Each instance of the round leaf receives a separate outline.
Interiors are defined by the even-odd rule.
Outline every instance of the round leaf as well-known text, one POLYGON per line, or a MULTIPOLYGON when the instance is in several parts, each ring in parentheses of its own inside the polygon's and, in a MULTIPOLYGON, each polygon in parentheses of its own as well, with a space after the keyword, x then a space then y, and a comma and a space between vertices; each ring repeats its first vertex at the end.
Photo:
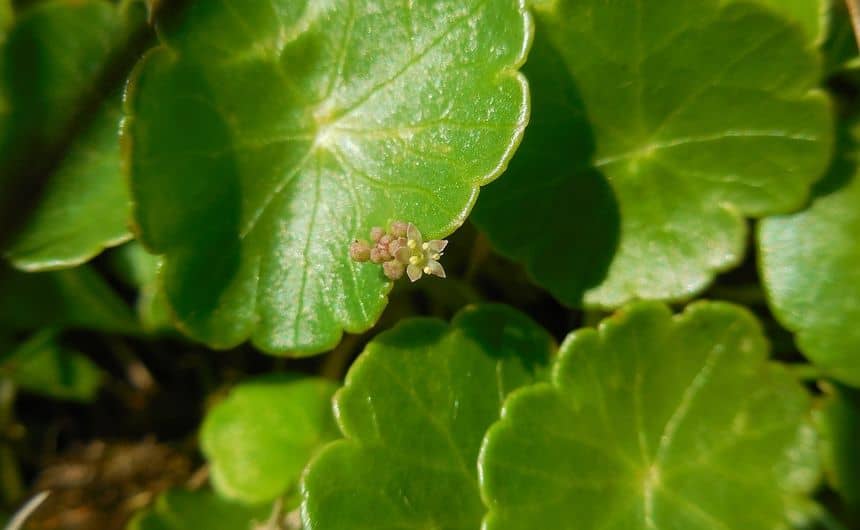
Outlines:
POLYGON ((383 309, 390 284, 376 265, 351 262, 347 247, 353 238, 366 236, 371 227, 399 218, 415 223, 428 238, 447 235, 464 221, 481 185, 497 177, 519 140, 527 117, 526 83, 518 71, 530 37, 529 19, 518 0, 437 0, 368 2, 349 0, 301 3, 285 0, 195 2, 182 19, 163 30, 165 45, 150 53, 140 66, 128 92, 126 137, 129 147, 135 215, 144 244, 165 257, 164 279, 168 298, 185 332, 216 347, 232 346, 248 338, 265 351, 308 355, 334 346, 343 332, 369 329, 383 309))
POLYGON ((815 435, 805 419, 811 400, 801 385, 780 368, 766 363, 766 343, 758 322, 745 311, 727 304, 697 303, 675 318, 664 305, 644 303, 627 308, 602 323, 597 331, 588 329, 573 333, 564 344, 550 384, 535 384, 511 395, 505 403, 501 420, 488 431, 480 458, 483 495, 490 509, 483 528, 487 530, 534 528, 632 530, 680 528, 687 530, 741 529, 766 530, 781 528, 793 499, 813 488, 818 474, 815 435))
MULTIPOLYGON (((771 308, 782 324, 795 333, 798 347, 808 357, 834 377, 853 385, 860 385, 860 327, 846 324, 860 320, 860 180, 860 173, 856 168, 856 161, 847 159, 843 153, 827 177, 817 186, 814 200, 809 208, 796 214, 765 219, 759 224, 758 241, 762 278, 771 308)), ((852 157, 856 155, 856 146, 845 146, 852 157)))
POLYGON ((826 96, 812 90, 819 78, 819 60, 799 28, 750 3, 719 6, 710 0, 556 0, 536 7, 536 40, 526 68, 535 105, 526 137, 505 176, 484 191, 473 216, 499 250, 525 263, 538 282, 567 304, 615 307, 634 298, 673 300, 685 298, 703 289, 717 273, 738 264, 744 254, 747 218, 798 209, 806 199, 812 183, 825 171, 831 149, 830 113, 826 96))
POLYGON ((438 320, 418 319, 406 321, 373 340, 350 370, 344 388, 335 396, 336 417, 346 439, 329 445, 312 461, 303 479, 303 512, 308 530, 331 530, 347 528, 431 528, 442 530, 478 528, 485 510, 478 491, 477 454, 483 434, 489 425, 498 418, 501 402, 508 392, 541 376, 553 344, 547 333, 523 315, 503 306, 488 306, 463 310, 449 326, 438 320))
POLYGON ((269 376, 243 383, 233 390, 228 398, 214 407, 207 415, 201 431, 201 447, 210 463, 213 484, 222 495, 249 503, 260 503, 274 500, 287 493, 297 484, 301 472, 314 452, 323 444, 337 437, 338 433, 331 410, 331 399, 338 385, 325 379, 269 376))

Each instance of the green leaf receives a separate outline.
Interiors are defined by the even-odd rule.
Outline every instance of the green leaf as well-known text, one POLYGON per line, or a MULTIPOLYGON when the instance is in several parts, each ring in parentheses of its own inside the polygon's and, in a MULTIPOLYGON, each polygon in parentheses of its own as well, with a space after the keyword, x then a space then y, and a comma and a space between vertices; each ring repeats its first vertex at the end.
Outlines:
POLYGON ((525 316, 503 305, 464 309, 449 325, 434 319, 409 319, 373 340, 348 373, 345 386, 335 396, 336 417, 346 439, 329 445, 312 461, 303 478, 304 516, 309 529, 320 530, 351 528, 432 528, 437 530, 478 528, 485 509, 478 492, 477 455, 485 429, 498 418, 502 399, 512 390, 540 378, 553 348, 549 335, 525 316))
POLYGON ((817 185, 812 203, 809 208, 796 214, 765 219, 759 224, 758 237, 761 275, 770 306, 778 320, 787 328, 796 333, 796 341, 800 351, 835 378, 853 385, 860 385, 860 327, 845 324, 860 319, 860 215, 860 171, 856 168, 857 142, 846 140, 838 159, 825 179, 817 185))
POLYGON ((46 270, 70 267, 85 262, 107 247, 118 245, 132 237, 128 225, 130 202, 121 167, 118 135, 120 116, 120 102, 119 98, 102 108, 90 128, 75 140, 66 157, 52 176, 35 209, 28 215, 24 225, 16 234, 5 255, 15 267, 25 270, 46 270))
MULTIPOLYGON (((13 18, 13 9, 11 4, 11 0, 0 0, 0 32, 4 32, 11 23, 13 18)), ((4 38, 4 33, 0 33, 0 43, 4 38)))
MULTIPOLYGON (((833 0, 753 0, 764 6, 785 17, 793 23, 801 25, 810 40, 818 40, 822 38, 827 18, 828 3, 833 0)), ((751 0, 721 0, 725 4, 740 2, 747 2, 751 0)), ((837 0, 843 2, 845 0, 837 0)))
POLYGON ((129 88, 127 128, 135 215, 144 244, 165 256, 164 278, 168 299, 185 331, 215 347, 229 347, 249 338, 264 351, 305 355, 325 350, 336 344, 343 330, 357 332, 369 328, 382 312, 390 285, 378 266, 351 262, 347 246, 354 237, 366 237, 370 227, 398 219, 414 222, 427 237, 445 237, 465 220, 480 186, 496 178, 520 139, 527 116, 527 86, 518 71, 530 38, 530 23, 518 0, 325 1, 304 3, 284 0, 195 2, 182 18, 163 32, 165 45, 148 54, 129 88))
POLYGON ((813 90, 819 75, 819 60, 799 29, 751 4, 739 4, 718 8, 716 0, 560 0, 536 8, 536 41, 524 70, 530 81, 534 107, 526 137, 505 176, 484 191, 473 216, 500 251, 525 263, 536 280, 566 304, 614 308, 633 298, 682 300, 704 289, 717 273, 735 266, 744 257, 747 218, 799 209, 807 198, 811 185, 826 169, 832 143, 827 96, 813 90))
POLYGON ((235 388, 227 399, 214 407, 207 415, 201 431, 201 448, 210 463, 213 484, 222 495, 248 503, 259 503, 271 501, 290 492, 297 484, 301 473, 311 456, 325 443, 337 438, 339 433, 332 414, 331 399, 338 386, 332 382, 318 378, 299 378, 295 376, 272 375, 245 382, 235 388))
POLYGON ((115 245, 130 238, 128 223, 130 208, 128 193, 120 167, 119 124, 121 106, 119 95, 99 104, 100 85, 114 53, 127 39, 131 27, 121 10, 103 0, 86 0, 81 2, 47 1, 23 10, 17 18, 0 53, 0 92, 6 92, 8 112, 0 112, 0 193, 5 198, 0 204, 8 210, 28 208, 22 219, 15 219, 16 228, 6 246, 5 254, 16 267, 27 270, 44 270, 73 266, 86 261, 106 247, 115 245))
POLYGON ((85 356, 77 352, 69 350, 61 346, 52 332, 43 332, 36 335, 13 351, 0 351, 0 378, 8 378, 22 389, 52 398, 86 402, 94 400, 102 379, 101 370, 85 356))
POLYGON ((821 434, 824 473, 830 486, 841 496, 844 502, 856 517, 860 518, 860 455, 857 450, 857 440, 860 440, 860 391, 838 385, 824 384, 825 400, 820 410, 816 411, 816 424, 821 434))
POLYGON ((269 507, 250 507, 230 502, 207 491, 190 492, 185 490, 174 489, 162 494, 152 508, 135 516, 128 526, 129 530, 251 530, 253 523, 265 521, 269 514, 269 507))
POLYGON ((59 271, 39 273, 23 273, 0 266, 0 326, 16 330, 33 330, 48 326, 62 328, 87 328, 105 332, 134 333, 138 328, 130 309, 97 272, 87 266, 59 271))
POLYGON ((482 493, 490 508, 484 530, 535 528, 571 529, 590 528, 635 530, 676 528, 687 530, 739 529, 762 530, 781 529, 798 496, 814 487, 818 474, 815 433, 805 420, 811 403, 805 389, 781 367, 767 364, 767 346, 759 323, 746 311, 728 304, 704 302, 692 306, 675 318, 663 304, 643 303, 626 308, 602 323, 598 330, 586 329, 573 333, 562 346, 551 383, 532 385, 512 395, 505 403, 501 420, 488 431, 481 454, 482 493))

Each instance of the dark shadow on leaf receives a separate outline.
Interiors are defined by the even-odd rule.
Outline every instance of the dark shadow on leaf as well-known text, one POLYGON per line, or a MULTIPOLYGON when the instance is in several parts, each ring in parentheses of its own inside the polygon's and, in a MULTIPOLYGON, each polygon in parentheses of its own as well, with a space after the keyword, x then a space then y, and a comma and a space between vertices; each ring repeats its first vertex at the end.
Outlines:
POLYGON ((479 306, 470 306, 458 313, 452 323, 465 335, 480 344, 483 350, 491 357, 498 360, 519 359, 528 372, 534 375, 543 371, 548 364, 553 341, 552 337, 541 327, 526 315, 501 304, 486 304, 479 306))
POLYGON ((174 59, 167 52, 152 56, 137 81, 134 113, 138 116, 147 116, 146 121, 134 125, 132 171, 138 173, 132 181, 136 196, 147 205, 137 210, 137 220, 142 226, 145 242, 157 252, 169 255, 164 272, 164 281, 170 304, 180 320, 192 329, 218 333, 211 328, 219 326, 218 309, 223 308, 222 295, 236 279, 240 264, 240 215, 241 201, 240 174, 230 128, 226 116, 230 112, 216 102, 210 79, 218 78, 190 63, 174 59))
POLYGON ((528 268, 540 284, 550 287, 554 295, 568 305, 579 306, 587 290, 599 284, 605 277, 618 245, 620 226, 620 215, 616 197, 605 176, 591 166, 596 143, 581 95, 562 58, 545 36, 538 23, 535 41, 527 63, 523 70, 530 83, 532 107, 531 118, 522 144, 511 162, 508 170, 500 179, 483 190, 476 207, 474 219, 503 253, 528 262, 528 268))
POLYGON ((827 172, 812 188, 812 200, 828 195, 838 191, 849 184, 857 169, 857 140, 852 134, 851 130, 842 124, 835 123, 836 153, 827 172))

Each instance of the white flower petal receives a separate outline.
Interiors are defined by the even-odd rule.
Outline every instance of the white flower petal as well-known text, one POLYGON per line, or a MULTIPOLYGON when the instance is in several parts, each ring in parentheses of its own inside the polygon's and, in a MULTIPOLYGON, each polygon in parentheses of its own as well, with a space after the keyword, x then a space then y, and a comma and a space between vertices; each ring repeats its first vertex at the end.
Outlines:
POLYGON ((414 282, 421 278, 423 273, 422 272, 421 267, 413 264, 409 264, 406 271, 410 281, 414 282))

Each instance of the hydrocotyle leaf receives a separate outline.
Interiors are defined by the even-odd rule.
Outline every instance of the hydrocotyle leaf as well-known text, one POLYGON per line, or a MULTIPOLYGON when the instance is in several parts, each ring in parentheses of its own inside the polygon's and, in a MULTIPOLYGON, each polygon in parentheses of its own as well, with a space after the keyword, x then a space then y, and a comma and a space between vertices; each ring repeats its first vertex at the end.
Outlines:
POLYGON ((688 530, 740 529, 771 530, 783 526, 798 497, 813 488, 818 477, 816 436, 807 420, 811 400, 802 386, 781 367, 767 363, 767 345, 759 324, 746 310, 728 304, 699 302, 674 318, 667 307, 656 303, 642 303, 628 307, 601 323, 598 330, 586 329, 575 332, 563 343, 551 383, 532 385, 509 396, 500 419, 487 433, 480 459, 482 493, 490 511, 482 527, 486 530, 535 528, 627 530, 677 528, 688 530))
POLYGON ((228 501, 208 491, 190 491, 175 489, 162 494, 156 501, 153 507, 135 516, 128 526, 129 530, 252 530, 254 523, 263 523, 268 519, 269 507, 251 507, 228 501))
POLYGON ((439 530, 478 528, 485 511, 478 490, 477 455, 485 429, 498 418, 502 400, 513 389, 541 378, 552 351, 551 336, 525 316, 505 306, 480 306, 465 309, 449 324, 433 319, 407 320, 373 340, 348 372, 345 385, 335 396, 336 419, 346 439, 330 444, 312 461, 303 478, 303 517, 307 530, 339 530, 345 528, 433 528, 439 530))
POLYGON ((770 307, 779 321, 796 335, 796 342, 801 352, 835 378, 852 385, 860 385, 860 327, 845 324, 860 319, 860 183, 860 172, 857 168, 857 140, 847 140, 828 175, 816 187, 812 203, 807 209, 792 215, 767 218, 760 223, 757 236, 761 274, 770 307))
POLYGON ((80 2, 46 1, 24 9, 19 13, 0 52, 0 92, 6 95, 6 113, 0 111, 0 191, 4 192, 2 206, 8 210, 21 209, 20 218, 6 220, 16 226, 12 234, 0 234, 6 238, 4 252, 15 266, 27 270, 42 270, 69 267, 86 261, 106 247, 115 245, 131 237, 128 225, 130 201, 120 166, 119 132, 120 96, 100 95, 106 73, 115 55, 127 42, 134 26, 135 11, 126 11, 103 0, 85 0, 80 2))
POLYGON ((102 371, 84 355, 60 346, 53 332, 43 332, 36 335, 12 351, 0 351, 0 378, 8 378, 21 389, 52 398, 86 402, 94 400, 102 379, 102 371))
POLYGON ((536 6, 536 40, 524 71, 530 80, 533 104, 532 117, 523 143, 505 176, 484 190, 473 217, 500 251, 525 263, 536 280, 566 304, 614 308, 634 298, 672 300, 686 298, 703 289, 717 273, 738 264, 745 252, 746 218, 790 211, 803 206, 813 182, 825 172, 832 144, 830 108, 825 94, 813 90, 819 78, 820 60, 798 27, 753 4, 719 5, 710 0, 557 0, 536 6))
POLYGON ((207 415, 201 431, 201 447, 210 464, 213 484, 222 495, 252 504, 271 502, 297 488, 300 474, 314 453, 324 444, 338 437, 339 433, 332 412, 331 399, 338 387, 334 382, 319 378, 303 378, 296 376, 272 375, 244 382, 232 390, 228 398, 214 407, 207 415))
POLYGON ((320 352, 336 344, 343 331, 360 331, 372 326, 383 308, 390 285, 378 267, 354 263, 348 256, 349 241, 398 218, 414 223, 428 237, 444 237, 464 221, 481 187, 502 171, 520 138, 527 118, 527 86, 518 71, 530 40, 531 23, 520 0, 368 1, 354 0, 297 1, 232 0, 220 2, 194 2, 181 19, 162 29, 163 44, 142 61, 128 91, 125 139, 129 147, 134 214, 143 243, 165 257, 165 291, 184 331, 214 347, 229 347, 249 338, 264 351, 299 355, 320 352))

